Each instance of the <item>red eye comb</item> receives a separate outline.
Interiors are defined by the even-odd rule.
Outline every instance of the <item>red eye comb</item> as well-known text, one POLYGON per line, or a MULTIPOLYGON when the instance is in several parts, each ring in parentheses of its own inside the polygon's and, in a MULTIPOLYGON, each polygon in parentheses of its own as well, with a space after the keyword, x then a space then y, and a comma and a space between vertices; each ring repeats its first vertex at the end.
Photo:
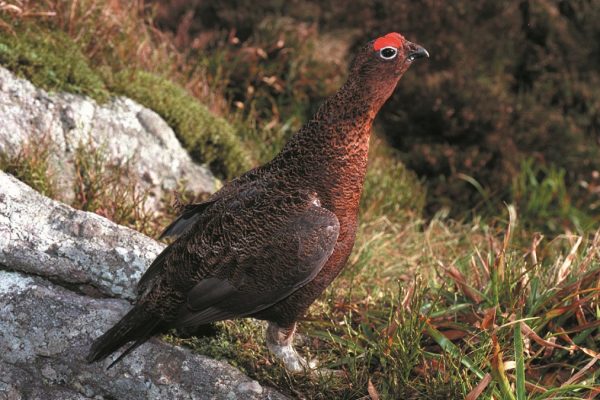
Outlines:
POLYGON ((401 34, 393 32, 386 35, 375 40, 373 47, 375 51, 379 51, 381 49, 385 47, 392 46, 390 47, 400 48, 405 40, 401 34))

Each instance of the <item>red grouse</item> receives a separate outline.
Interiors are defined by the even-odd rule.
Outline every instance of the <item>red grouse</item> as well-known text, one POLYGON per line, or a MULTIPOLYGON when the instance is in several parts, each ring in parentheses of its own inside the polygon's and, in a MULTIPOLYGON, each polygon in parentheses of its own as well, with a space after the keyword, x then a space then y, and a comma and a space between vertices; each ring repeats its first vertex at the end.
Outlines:
POLYGON ((251 317, 268 321, 267 346, 292 371, 301 371, 309 365, 292 347, 296 322, 343 268, 354 245, 358 221, 358 208, 367 166, 368 149, 372 123, 378 111, 394 90, 400 78, 415 59, 429 56, 425 49, 406 40, 399 33, 390 33, 363 46, 351 65, 348 79, 338 92, 324 102, 311 120, 306 123, 273 160, 231 181, 207 201, 187 206, 181 216, 166 229, 162 236, 178 237, 154 261, 139 282, 135 305, 118 323, 94 342, 88 356, 88 362, 101 360, 128 343, 133 342, 115 362, 151 337, 171 328, 193 329, 220 320, 251 317))

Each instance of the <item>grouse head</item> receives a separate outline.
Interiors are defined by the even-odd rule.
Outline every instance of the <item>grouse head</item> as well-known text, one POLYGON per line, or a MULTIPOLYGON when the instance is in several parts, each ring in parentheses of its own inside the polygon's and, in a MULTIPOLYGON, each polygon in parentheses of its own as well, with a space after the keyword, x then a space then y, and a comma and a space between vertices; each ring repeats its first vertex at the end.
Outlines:
POLYGON ((391 32, 368 43, 359 51, 350 68, 350 79, 359 85, 363 91, 369 92, 385 99, 391 95, 398 81, 415 59, 429 57, 429 53, 422 47, 407 40, 400 33, 391 32))

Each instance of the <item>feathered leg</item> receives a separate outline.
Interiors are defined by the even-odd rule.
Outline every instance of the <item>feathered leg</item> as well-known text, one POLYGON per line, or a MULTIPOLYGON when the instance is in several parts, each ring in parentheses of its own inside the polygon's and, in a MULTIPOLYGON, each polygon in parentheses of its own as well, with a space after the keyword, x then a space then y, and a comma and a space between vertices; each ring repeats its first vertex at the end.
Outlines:
POLYGON ((309 362, 297 353, 293 346, 293 340, 296 329, 296 323, 294 323, 290 326, 284 327, 270 321, 266 333, 266 340, 268 349, 279 359, 281 360, 288 371, 296 373, 312 370, 316 368, 316 362, 313 361, 309 362))

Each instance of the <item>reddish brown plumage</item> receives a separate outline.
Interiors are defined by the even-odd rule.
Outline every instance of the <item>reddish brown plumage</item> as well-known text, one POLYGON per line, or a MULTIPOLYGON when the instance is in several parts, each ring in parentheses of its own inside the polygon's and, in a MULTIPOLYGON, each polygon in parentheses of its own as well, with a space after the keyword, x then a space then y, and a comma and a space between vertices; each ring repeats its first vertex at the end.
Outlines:
POLYGON ((389 46, 376 50, 372 41, 362 48, 351 66, 348 80, 340 90, 323 104, 312 119, 299 131, 273 160, 228 183, 205 203, 188 206, 183 215, 166 230, 167 235, 182 235, 158 257, 139 283, 139 297, 135 307, 141 314, 153 316, 158 322, 149 333, 142 323, 138 333, 134 326, 124 330, 121 325, 136 320, 130 315, 94 343, 89 357, 91 361, 103 358, 122 345, 124 340, 144 339, 166 327, 187 327, 230 318, 250 316, 274 322, 280 327, 292 327, 310 305, 341 271, 347 260, 354 244, 358 222, 358 208, 367 166, 368 148, 372 122, 382 105, 392 93, 398 81, 414 59, 427 54, 423 49, 405 40, 398 34, 388 34, 382 41, 398 43, 399 48, 390 50, 389 46), (128 336, 119 338, 119 332, 126 331, 128 336))

